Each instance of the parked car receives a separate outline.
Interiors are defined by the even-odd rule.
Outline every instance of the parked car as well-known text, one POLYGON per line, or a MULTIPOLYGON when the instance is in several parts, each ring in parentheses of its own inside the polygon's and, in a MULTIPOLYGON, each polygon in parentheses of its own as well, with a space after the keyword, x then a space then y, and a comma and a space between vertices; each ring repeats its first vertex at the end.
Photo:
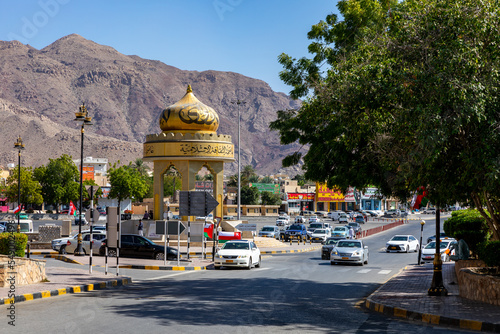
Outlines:
POLYGON ((359 223, 357 222, 351 222, 346 226, 352 227, 355 233, 359 233, 363 230, 362 229, 359 223))
POLYGON ((324 211, 318 211, 313 213, 319 217, 323 217, 323 218, 327 217, 328 212, 324 211))
POLYGON ((27 220, 28 219, 28 215, 25 213, 19 213, 19 219, 23 220, 27 220))
POLYGON ((336 240, 349 238, 348 237, 349 235, 349 228, 348 228, 345 226, 336 226, 333 230, 331 236, 331 237, 336 239, 336 240))
POLYGON ((227 241, 222 248, 217 251, 215 255, 214 265, 214 269, 220 269, 220 267, 242 267, 250 269, 254 266, 259 268, 261 265, 261 254, 259 249, 255 243, 249 240, 236 240, 232 241, 227 241))
POLYGON ((378 217, 378 213, 374 212, 376 211, 368 210, 363 210, 362 212, 366 214, 371 217, 378 217))
MULTIPOLYGON (((102 242, 106 237, 106 233, 97 233, 94 231, 92 235, 92 247, 93 253, 98 253, 102 242)), ((74 238, 67 240, 66 245, 62 245, 59 254, 65 254, 69 253, 70 254, 74 253, 77 247, 78 242, 77 238, 74 238)), ((90 233, 82 234, 82 246, 83 250, 86 255, 90 254, 90 233)))
POLYGON ((427 208, 423 210, 423 213, 426 214, 436 214, 436 209, 434 208, 427 208))
MULTIPOLYGON (((155 244, 154 242, 142 236, 130 234, 122 234, 121 237, 120 257, 152 258, 158 260, 164 260, 165 249, 164 246, 155 244)), ((167 247, 167 260, 176 260, 180 255, 177 249, 171 247, 167 247)), ((98 254, 104 256, 107 242, 106 238, 102 243, 98 254)), ((108 256, 115 257, 117 253, 115 248, 108 248, 108 256)))
POLYGON ((312 242, 319 242, 323 243, 325 242, 327 238, 331 236, 331 230, 329 229, 316 229, 311 235, 310 237, 312 242))
POLYGON ((333 238, 329 237, 330 238, 327 238, 322 247, 321 254, 322 261, 323 260, 328 260, 330 259, 330 255, 332 250, 338 242, 338 239, 333 238))
MULTIPOLYGON (((67 253, 65 249, 69 240, 73 240, 77 241, 78 233, 77 233, 72 236, 68 237, 53 239, 51 242, 51 248, 56 251, 62 254, 67 253)), ((105 231, 94 231, 93 235, 94 234, 103 234, 104 238, 102 238, 103 240, 106 236, 105 231)), ((85 230, 87 231, 82 231, 82 241, 84 237, 85 239, 85 235, 90 234, 90 230, 85 230)), ((94 238, 95 240, 95 235, 94 238)), ((98 249, 97 247, 96 250, 98 249)))
POLYGON ((75 216, 74 221, 74 225, 79 225, 80 223, 80 219, 82 219, 82 223, 80 224, 85 225, 86 225, 89 223, 86 221, 85 214, 79 214, 75 216))
POLYGON ((368 264, 369 256, 368 246, 364 245, 363 240, 340 240, 337 244, 332 250, 330 257, 330 261, 332 265, 342 262, 347 263, 356 263, 361 265, 368 264))
POLYGON ((317 229, 331 229, 331 227, 329 223, 317 222, 315 223, 311 223, 308 228, 308 232, 312 233, 317 229))
POLYGON ((258 236, 261 237, 266 237, 279 239, 280 235, 280 230, 278 226, 264 226, 259 232, 258 236))
POLYGON ((420 246, 418 240, 412 235, 394 235, 386 244, 386 252, 393 252, 391 251, 400 252, 406 252, 413 251, 417 252, 420 246))
POLYGON ((396 209, 390 209, 386 211, 385 210, 385 215, 388 216, 399 216, 400 214, 400 210, 396 209))
POLYGON ((337 211, 332 211, 328 213, 327 217, 335 221, 339 219, 340 214, 344 213, 345 214, 344 212, 340 210, 335 210, 337 211))
MULTIPOLYGON (((9 221, 4 221, 0 222, 0 225, 4 227, 4 232, 9 232, 14 231, 12 232, 17 232, 17 228, 18 222, 16 218, 15 220, 9 221)), ((33 232, 33 224, 32 220, 30 220, 24 219, 19 221, 20 228, 20 232, 23 233, 28 233, 33 232)))
MULTIPOLYGON (((445 240, 440 240, 440 250, 441 258, 443 262, 448 262, 450 259, 450 257, 454 252, 453 248, 457 245, 457 241, 454 239, 447 239, 445 240)), ((433 241, 429 243, 422 249, 421 260, 422 263, 429 262, 433 262, 436 251, 436 243, 437 242, 433 241)))

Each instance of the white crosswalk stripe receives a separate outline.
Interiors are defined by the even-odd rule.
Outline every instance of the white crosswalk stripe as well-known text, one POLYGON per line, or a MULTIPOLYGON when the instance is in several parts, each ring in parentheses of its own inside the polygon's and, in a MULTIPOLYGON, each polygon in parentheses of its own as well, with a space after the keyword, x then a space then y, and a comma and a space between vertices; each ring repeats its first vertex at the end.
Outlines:
POLYGON ((388 274, 392 271, 390 270, 381 270, 377 273, 379 274, 386 275, 384 274, 388 274))
POLYGON ((372 269, 363 269, 358 271, 357 272, 357 273, 361 273, 362 274, 370 272, 372 269))

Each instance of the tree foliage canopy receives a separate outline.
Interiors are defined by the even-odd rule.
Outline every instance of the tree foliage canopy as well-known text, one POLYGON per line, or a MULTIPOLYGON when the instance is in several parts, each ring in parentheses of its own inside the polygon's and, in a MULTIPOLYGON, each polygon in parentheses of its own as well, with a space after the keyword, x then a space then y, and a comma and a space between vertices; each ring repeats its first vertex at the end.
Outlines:
POLYGON ((292 97, 307 96, 300 110, 279 111, 277 120, 271 123, 271 128, 279 131, 283 145, 298 142, 311 147, 304 157, 299 151, 283 160, 285 167, 304 159, 305 178, 345 190, 349 186, 364 188, 369 184, 376 185, 382 194, 406 199, 420 186, 425 186, 430 200, 439 205, 472 201, 481 211, 485 202, 489 206, 490 216, 482 212, 495 236, 499 239, 500 203, 500 112, 499 108, 500 68, 500 7, 496 0, 406 0, 401 2, 388 0, 343 0, 337 4, 344 20, 339 22, 334 14, 312 27, 308 37, 314 41, 308 47, 314 58, 296 60, 284 54, 278 59, 285 69, 280 75, 284 82, 293 86, 292 97))
POLYGON ((80 174, 78 169, 69 155, 64 154, 56 159, 49 159, 49 163, 45 166, 41 166, 35 169, 34 174, 35 177, 41 185, 44 199, 46 203, 54 204, 58 211, 61 204, 67 204, 71 201, 76 201, 79 197, 79 180, 80 174))
POLYGON ((119 206, 122 201, 128 198, 137 200, 141 200, 148 190, 148 185, 145 178, 138 170, 133 168, 132 165, 116 167, 116 163, 113 167, 108 170, 108 175, 111 186, 109 197, 118 199, 119 206))
MULTIPOLYGON (((29 204, 41 205, 43 202, 42 190, 40 185, 38 181, 34 178, 33 173, 31 167, 21 167, 20 172, 21 170, 20 176, 21 182, 20 201, 25 207, 29 204)), ((5 194, 10 202, 18 202, 18 188, 19 166, 17 166, 13 171, 6 181, 5 194)))

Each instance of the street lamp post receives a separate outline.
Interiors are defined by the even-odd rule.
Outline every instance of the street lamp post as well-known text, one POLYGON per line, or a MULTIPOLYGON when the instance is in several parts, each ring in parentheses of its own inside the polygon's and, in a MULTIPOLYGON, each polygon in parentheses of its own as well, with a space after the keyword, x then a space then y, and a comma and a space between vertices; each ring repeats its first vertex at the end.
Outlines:
POLYGON ((432 296, 447 296, 448 292, 444 285, 442 273, 442 262, 440 248, 440 212, 439 207, 440 206, 436 205, 436 236, 435 240, 436 246, 435 257, 433 263, 433 276, 431 286, 428 290, 428 294, 432 296))
POLYGON ((242 104, 246 104, 246 101, 243 101, 238 99, 237 101, 233 101, 230 103, 237 104, 238 106, 238 184, 237 205, 237 219, 240 220, 241 210, 241 169, 240 148, 240 119, 241 121, 240 112, 240 105, 242 104))
MULTIPOLYGON (((25 149, 21 136, 19 136, 17 140, 14 144, 14 148, 18 150, 18 205, 21 210, 21 204, 21 197, 20 193, 21 185, 21 151, 25 149)), ((17 228, 17 232, 20 232, 20 210, 18 213, 18 217, 17 222, 18 220, 17 228)))
POLYGON ((81 149, 80 172, 80 197, 79 222, 79 232, 77 240, 77 247, 74 252, 74 256, 84 256, 85 254, 82 245, 82 233, 81 235, 82 227, 82 219, 83 197, 83 159, 84 137, 84 125, 92 125, 91 119, 92 118, 88 116, 88 112, 83 102, 79 108, 79 112, 75 112, 75 121, 81 122, 81 149))
POLYGON ((423 240, 423 228, 425 224, 425 222, 423 219, 420 224, 421 224, 421 231, 419 247, 418 258, 418 265, 422 264, 421 263, 422 244, 423 240))

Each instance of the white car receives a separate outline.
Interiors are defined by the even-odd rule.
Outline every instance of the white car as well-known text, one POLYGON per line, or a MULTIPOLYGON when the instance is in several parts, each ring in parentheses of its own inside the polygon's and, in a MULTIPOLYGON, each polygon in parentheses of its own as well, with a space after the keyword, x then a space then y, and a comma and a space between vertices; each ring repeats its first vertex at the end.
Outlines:
MULTIPOLYGON (((450 260, 450 256, 454 251, 451 250, 451 247, 456 245, 458 242, 454 239, 445 239, 447 240, 440 239, 440 250, 441 258, 443 262, 447 262, 450 260)), ((429 262, 433 262, 436 250, 436 243, 437 242, 433 241, 429 243, 422 249, 421 260, 422 263, 429 262)))
POLYGON ((303 216, 299 216, 301 215, 295 217, 295 223, 304 224, 306 223, 306 218, 303 216))
MULTIPOLYGON (((105 233, 98 233, 94 232, 92 236, 92 252, 97 255, 101 246, 103 240, 107 238, 105 233)), ((64 254, 70 253, 74 253, 77 247, 78 242, 77 238, 75 239, 71 239, 67 241, 66 245, 62 245, 59 253, 64 254)), ((90 255, 90 233, 82 234, 82 245, 83 251, 86 255, 90 255)))
POLYGON ((318 216, 314 215, 312 216, 310 216, 308 220, 309 225, 310 224, 312 223, 316 223, 320 222, 320 220, 318 216))
POLYGON ((343 223, 347 224, 349 222, 349 218, 347 214, 345 213, 341 213, 338 217, 338 221, 339 223, 343 223))
POLYGON ((222 248, 217 251, 215 255, 214 269, 220 269, 220 267, 242 267, 250 269, 254 266, 259 268, 261 265, 261 254, 259 249, 253 241, 247 240, 234 240, 232 241, 227 241, 222 248))
POLYGON ((261 237, 266 237, 279 239, 280 233, 280 231, 278 227, 276 226, 264 226, 259 232, 258 236, 261 237))
POLYGON ((393 252, 391 251, 400 252, 407 252, 412 251, 417 252, 420 246, 418 240, 412 235, 394 235, 386 244, 386 252, 393 252))
POLYGON ((436 214, 436 209, 434 208, 426 208, 428 209, 424 209, 423 212, 425 214, 436 214))
POLYGON ((385 215, 394 216, 399 216, 400 214, 400 210, 394 209, 390 209, 385 212, 385 215))
POLYGON ((312 232, 310 237, 312 242, 319 242, 323 243, 325 242, 327 238, 331 237, 331 230, 329 229, 317 229, 312 232))
MULTIPOLYGON (((65 247, 66 247, 69 240, 73 240, 77 241, 78 233, 77 233, 70 237, 68 237, 55 239, 51 241, 51 248, 56 251, 60 253, 64 253, 65 251, 65 247)), ((104 236, 106 236, 105 231, 94 231, 94 234, 104 234, 104 236)), ((82 231, 82 239, 83 239, 85 235, 90 233, 90 231, 82 231)))
POLYGON ((356 263, 361 265, 368 264, 369 255, 368 246, 364 245, 363 241, 359 240, 339 240, 335 247, 331 250, 330 259, 331 265, 336 264, 340 262, 351 263, 356 263))
POLYGON ((276 226, 285 226, 289 225, 289 221, 288 217, 284 216, 279 216, 276 221, 276 226))
POLYGON ((340 215, 343 213, 345 214, 344 212, 340 210, 338 210, 329 212, 328 213, 327 217, 335 221, 336 220, 338 220, 340 215))

